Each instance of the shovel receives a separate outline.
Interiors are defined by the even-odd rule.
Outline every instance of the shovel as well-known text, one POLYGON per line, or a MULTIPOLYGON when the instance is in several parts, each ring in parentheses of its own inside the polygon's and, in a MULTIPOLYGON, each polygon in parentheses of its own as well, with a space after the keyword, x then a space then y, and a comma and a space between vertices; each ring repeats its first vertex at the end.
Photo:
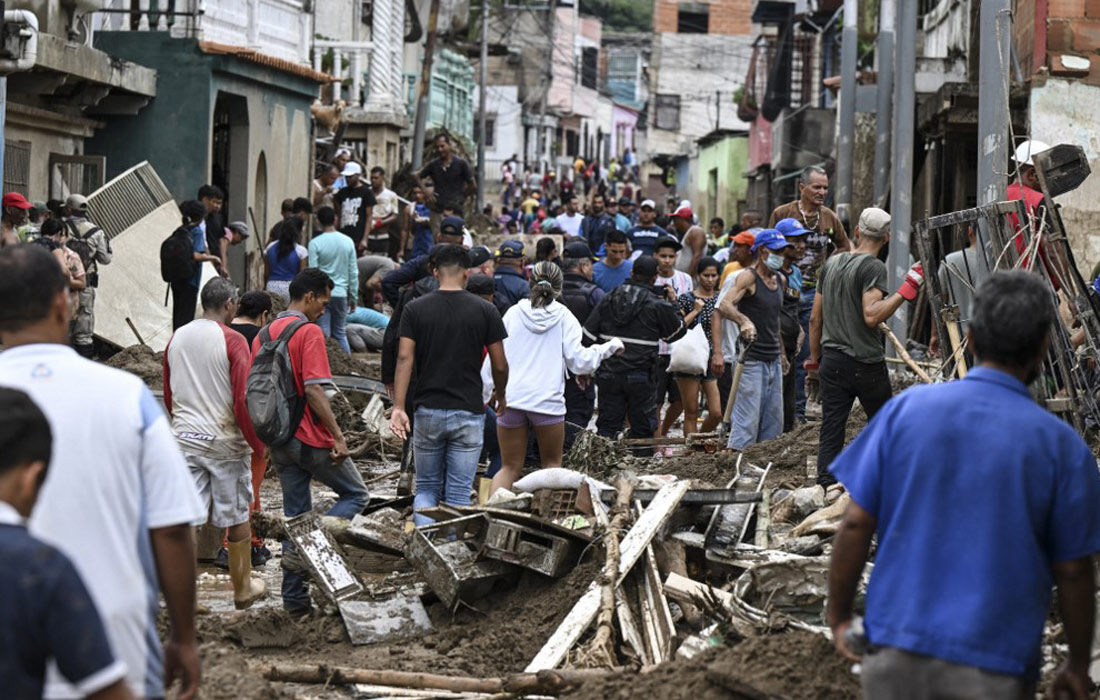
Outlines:
POLYGON ((729 435, 732 411, 739 385, 743 372, 746 353, 753 343, 750 342, 743 345, 740 351, 736 362, 729 395, 724 411, 722 421, 718 429, 720 443, 729 435))

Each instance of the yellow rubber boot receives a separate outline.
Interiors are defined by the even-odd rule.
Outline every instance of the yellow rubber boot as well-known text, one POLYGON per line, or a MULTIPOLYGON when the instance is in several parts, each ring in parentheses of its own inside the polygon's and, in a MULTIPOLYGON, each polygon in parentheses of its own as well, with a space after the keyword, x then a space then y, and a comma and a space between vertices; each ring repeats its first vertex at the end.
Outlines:
POLYGON ((251 541, 248 537, 240 541, 227 543, 230 575, 234 591, 234 601, 236 609, 241 610, 249 608, 254 602, 264 597, 266 590, 265 584, 261 581, 253 581, 251 575, 251 541))

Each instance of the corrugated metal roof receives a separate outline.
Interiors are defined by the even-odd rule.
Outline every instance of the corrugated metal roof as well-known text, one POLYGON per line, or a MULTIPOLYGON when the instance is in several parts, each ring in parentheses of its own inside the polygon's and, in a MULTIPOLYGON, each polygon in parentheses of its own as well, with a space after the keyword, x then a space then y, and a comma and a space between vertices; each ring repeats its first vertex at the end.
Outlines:
POLYGON ((265 54, 250 48, 208 41, 199 41, 199 48, 204 54, 219 55, 230 55, 289 74, 305 78, 320 83, 331 83, 337 80, 334 76, 314 70, 311 67, 265 54))

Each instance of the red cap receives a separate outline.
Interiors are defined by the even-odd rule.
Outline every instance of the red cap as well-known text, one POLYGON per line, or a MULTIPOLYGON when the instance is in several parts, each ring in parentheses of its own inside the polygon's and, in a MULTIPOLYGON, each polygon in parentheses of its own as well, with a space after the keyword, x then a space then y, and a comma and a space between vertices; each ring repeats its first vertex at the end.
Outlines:
POLYGON ((688 219, 693 219, 694 215, 692 209, 687 206, 681 206, 671 215, 674 217, 680 217, 688 219))
POLYGON ((755 244, 755 236, 752 232, 744 231, 737 234, 730 239, 735 244, 747 245, 751 246, 755 244))
POLYGON ((31 209, 32 205, 23 195, 17 192, 10 192, 3 195, 2 200, 2 207, 17 207, 23 209, 31 209))

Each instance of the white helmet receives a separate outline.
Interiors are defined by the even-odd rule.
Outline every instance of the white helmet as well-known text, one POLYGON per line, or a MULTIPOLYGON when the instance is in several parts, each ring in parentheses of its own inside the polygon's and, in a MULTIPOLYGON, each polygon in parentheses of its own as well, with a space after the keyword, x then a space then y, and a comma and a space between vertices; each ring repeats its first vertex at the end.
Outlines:
POLYGON ((1033 156, 1049 150, 1051 146, 1043 142, 1036 140, 1026 140, 1019 144, 1014 153, 1014 160, 1021 165, 1033 165, 1033 156))

